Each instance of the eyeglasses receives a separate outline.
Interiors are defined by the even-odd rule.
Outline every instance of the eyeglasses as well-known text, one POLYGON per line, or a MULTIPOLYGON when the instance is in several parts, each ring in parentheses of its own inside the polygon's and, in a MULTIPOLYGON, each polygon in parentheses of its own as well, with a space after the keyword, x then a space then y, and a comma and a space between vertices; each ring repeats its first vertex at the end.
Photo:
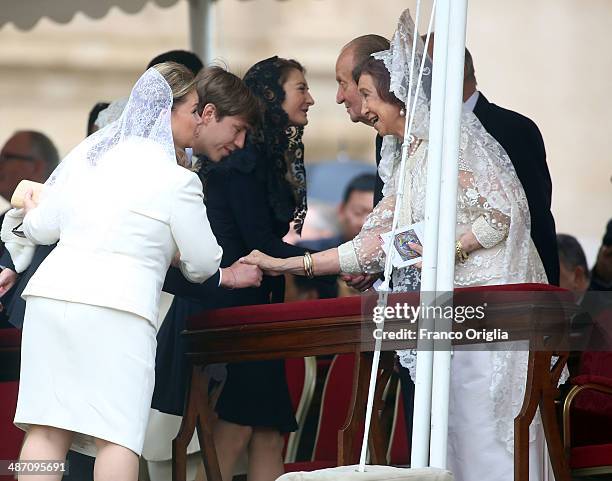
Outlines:
POLYGON ((5 154, 0 154, 0 162, 3 162, 8 161, 12 159, 14 160, 35 161, 36 159, 34 156, 14 153, 7 153, 5 154))

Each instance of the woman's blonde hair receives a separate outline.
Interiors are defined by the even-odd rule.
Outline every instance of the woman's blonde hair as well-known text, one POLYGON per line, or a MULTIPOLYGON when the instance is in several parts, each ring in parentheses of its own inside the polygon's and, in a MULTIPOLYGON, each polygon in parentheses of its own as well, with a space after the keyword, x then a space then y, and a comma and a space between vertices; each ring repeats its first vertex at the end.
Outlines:
MULTIPOLYGON (((195 89, 196 84, 193 72, 183 65, 178 63, 169 61, 157 64, 153 66, 164 78, 171 89, 173 97, 172 110, 185 101, 187 96, 195 89)), ((176 151, 177 163, 182 166, 189 169, 191 166, 186 153, 183 149, 175 148, 176 151)))
POLYGON ((162 62, 164 63, 157 64, 153 67, 162 75, 172 90, 173 98, 173 109, 178 105, 185 101, 187 95, 195 89, 195 76, 187 67, 175 62, 162 62))

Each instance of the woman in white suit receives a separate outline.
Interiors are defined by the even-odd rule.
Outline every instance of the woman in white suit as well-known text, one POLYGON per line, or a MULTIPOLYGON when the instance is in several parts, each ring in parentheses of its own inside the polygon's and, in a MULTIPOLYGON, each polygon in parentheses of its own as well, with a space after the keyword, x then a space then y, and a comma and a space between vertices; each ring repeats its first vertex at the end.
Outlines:
MULTIPOLYGON (((22 227, 23 235, 38 245, 59 242, 25 288, 26 311, 23 329, 20 388, 15 423, 28 431, 20 456, 21 460, 63 460, 69 448, 96 457, 95 480, 136 480, 153 388, 158 302, 164 277, 173 257, 186 278, 193 282, 202 282, 218 271, 222 253, 211 231, 202 199, 202 187, 197 175, 177 164, 178 153, 191 144, 199 121, 193 74, 179 64, 161 64, 148 70, 136 83, 121 118, 83 141, 67 156, 48 181, 37 207, 26 194, 26 213, 22 227)), ((60 473, 31 477, 39 481, 62 478, 60 473)))

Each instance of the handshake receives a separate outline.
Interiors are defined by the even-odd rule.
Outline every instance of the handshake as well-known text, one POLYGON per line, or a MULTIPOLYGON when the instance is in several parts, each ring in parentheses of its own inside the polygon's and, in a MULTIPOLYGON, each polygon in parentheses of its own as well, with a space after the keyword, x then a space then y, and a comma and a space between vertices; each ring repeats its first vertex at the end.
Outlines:
POLYGON ((239 259, 229 267, 221 269, 222 273, 220 286, 229 289, 238 289, 250 287, 259 287, 261 284, 263 273, 259 267, 254 265, 242 264, 239 259))
MULTIPOLYGON (((228 267, 220 269, 221 273, 221 281, 220 286, 227 289, 240 289, 250 287, 260 287, 263 276, 263 272, 257 265, 250 265, 242 263, 238 260, 228 267)), ((179 268, 180 258, 180 252, 177 251, 172 261, 172 266, 179 268)), ((0 297, 1 295, 1 285, 0 287, 0 297)))

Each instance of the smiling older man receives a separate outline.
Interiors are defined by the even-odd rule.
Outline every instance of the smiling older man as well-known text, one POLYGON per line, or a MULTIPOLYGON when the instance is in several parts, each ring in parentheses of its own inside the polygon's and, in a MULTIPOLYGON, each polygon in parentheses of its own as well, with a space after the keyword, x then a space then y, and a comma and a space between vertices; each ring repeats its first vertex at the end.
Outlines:
MULTIPOLYGON (((373 34, 368 34, 353 39, 342 48, 336 63, 336 80, 338 84, 338 88, 336 96, 336 102, 345 106, 351 121, 356 123, 361 122, 367 125, 371 125, 369 121, 361 115, 361 105, 362 101, 352 74, 355 67, 359 65, 373 53, 389 49, 389 41, 385 38, 379 35, 373 34)), ((383 183, 377 173, 376 186, 374 196, 374 206, 381 200, 383 183)), ((377 167, 380 160, 380 150, 382 143, 382 137, 376 136, 376 161, 377 167)))

